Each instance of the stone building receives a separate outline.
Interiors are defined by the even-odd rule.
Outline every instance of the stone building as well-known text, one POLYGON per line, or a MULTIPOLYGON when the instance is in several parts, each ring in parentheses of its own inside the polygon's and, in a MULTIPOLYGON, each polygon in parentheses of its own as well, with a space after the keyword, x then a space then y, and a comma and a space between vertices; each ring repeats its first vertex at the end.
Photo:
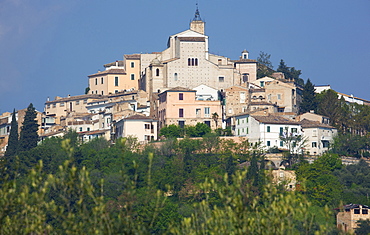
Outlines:
POLYGON ((365 205, 351 204, 343 206, 340 210, 336 217, 337 219, 337 225, 338 229, 342 230, 342 231, 350 233, 354 233, 355 229, 356 227, 357 229, 357 222, 360 220, 370 220, 369 207, 365 205))

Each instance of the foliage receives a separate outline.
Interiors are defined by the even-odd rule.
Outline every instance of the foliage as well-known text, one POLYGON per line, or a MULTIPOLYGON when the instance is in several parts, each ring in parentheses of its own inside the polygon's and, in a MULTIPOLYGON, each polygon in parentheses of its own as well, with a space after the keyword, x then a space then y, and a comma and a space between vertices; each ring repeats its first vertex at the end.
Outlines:
POLYGON ((298 181, 302 182, 302 192, 316 204, 321 206, 328 205, 335 206, 339 201, 341 197, 341 185, 338 179, 333 172, 338 169, 342 168, 341 160, 338 155, 326 153, 315 160, 312 164, 306 163, 300 164, 296 172, 298 181))
POLYGON ((358 221, 357 224, 358 227, 355 230, 355 234, 358 235, 368 235, 370 230, 370 220, 362 220, 362 219, 358 221))
POLYGON ((167 138, 178 138, 182 136, 182 131, 180 126, 173 124, 166 126, 161 128, 160 131, 160 136, 163 136, 167 138))
POLYGON ((303 88, 302 97, 302 101, 300 104, 300 113, 304 113, 309 112, 312 110, 317 110, 317 103, 315 90, 314 86, 308 78, 303 88))
MULTIPOLYGON (((18 123, 16 119, 16 113, 14 108, 12 115, 11 127, 8 141, 8 145, 5 153, 5 157, 15 156, 17 154, 18 150, 19 141, 18 138, 18 123)), ((10 159, 8 158, 8 160, 12 160, 10 159)))
POLYGON ((207 180, 200 185, 200 189, 205 193, 205 199, 200 202, 195 204, 196 210, 194 214, 189 218, 184 218, 179 225, 176 224, 171 227, 171 233, 176 234, 296 234, 305 233, 307 234, 316 232, 322 234, 326 233, 334 227, 329 224, 329 217, 320 227, 315 220, 315 214, 320 213, 329 215, 327 208, 325 212, 319 210, 314 213, 310 210, 311 205, 309 201, 304 197, 294 193, 290 193, 280 194, 272 185, 267 185, 263 187, 263 194, 260 196, 256 196, 251 189, 250 184, 246 183, 246 171, 242 172, 237 172, 233 177, 231 185, 226 174, 223 184, 219 184, 212 180, 207 180), (217 206, 214 203, 214 197, 218 198, 217 206))
POLYGON ((296 70, 295 67, 288 67, 285 63, 283 59, 281 59, 279 66, 277 70, 277 72, 282 72, 284 75, 286 80, 287 79, 293 79, 296 83, 300 85, 304 85, 304 80, 300 78, 301 72, 301 70, 296 70))
POLYGON ((26 151, 31 149, 37 146, 38 139, 38 135, 37 130, 38 132, 38 126, 36 118, 37 112, 36 114, 35 108, 34 108, 32 103, 28 106, 21 129, 19 141, 19 151, 26 151))
POLYGON ((270 60, 271 55, 264 52, 260 51, 259 57, 257 59, 258 64, 257 65, 257 78, 261 78, 266 76, 270 76, 274 71, 273 68, 273 66, 270 60))
POLYGON ((370 156, 370 137, 369 135, 363 136, 350 134, 348 133, 343 133, 345 134, 340 134, 335 137, 334 138, 334 142, 330 151, 337 154, 341 155, 354 157, 358 158, 365 157, 369 158, 370 156))

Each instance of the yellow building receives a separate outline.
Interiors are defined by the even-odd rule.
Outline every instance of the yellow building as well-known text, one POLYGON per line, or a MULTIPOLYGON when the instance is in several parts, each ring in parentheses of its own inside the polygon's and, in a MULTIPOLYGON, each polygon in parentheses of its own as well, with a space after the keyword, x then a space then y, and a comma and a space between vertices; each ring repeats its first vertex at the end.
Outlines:
POLYGON ((370 220, 369 207, 364 205, 352 204, 348 204, 350 205, 345 205, 337 215, 337 225, 338 229, 342 230, 342 231, 351 233, 353 234, 355 230, 356 227, 357 229, 357 222, 360 220, 370 220))
POLYGON ((88 76, 89 80, 89 93, 94 94, 107 95, 129 90, 138 90, 138 81, 140 77, 140 66, 141 68, 140 59, 140 54, 135 54, 131 55, 124 55, 124 61, 118 61, 103 65, 106 69, 105 71, 101 71, 97 73, 88 76))

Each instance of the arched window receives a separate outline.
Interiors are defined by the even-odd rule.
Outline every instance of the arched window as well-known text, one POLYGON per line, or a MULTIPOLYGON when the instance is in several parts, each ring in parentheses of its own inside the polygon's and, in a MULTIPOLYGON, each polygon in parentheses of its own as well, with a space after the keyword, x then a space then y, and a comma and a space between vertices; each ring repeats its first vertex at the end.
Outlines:
POLYGON ((188 58, 188 66, 191 66, 191 58, 188 58))
POLYGON ((193 57, 192 59, 192 61, 191 65, 194 66, 195 62, 193 57))
POLYGON ((198 60, 199 59, 195 58, 195 66, 198 66, 198 60))
POLYGON ((174 80, 177 81, 178 79, 178 74, 176 73, 174 73, 174 80))
POLYGON ((157 67, 156 72, 156 76, 159 76, 159 69, 157 67))
POLYGON ((98 83, 98 79, 96 77, 95 79, 95 85, 99 84, 98 83))

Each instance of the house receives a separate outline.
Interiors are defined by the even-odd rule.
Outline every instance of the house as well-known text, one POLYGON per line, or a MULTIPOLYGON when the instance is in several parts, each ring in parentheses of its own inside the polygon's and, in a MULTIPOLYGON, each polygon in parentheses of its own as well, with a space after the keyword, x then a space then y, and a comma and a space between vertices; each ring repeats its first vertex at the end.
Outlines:
POLYGON ((124 118, 115 123, 115 138, 126 137, 132 136, 138 138, 138 141, 142 143, 148 143, 146 142, 157 140, 158 136, 157 127, 158 129, 158 120, 153 119, 149 117, 142 115, 133 115, 124 118))
POLYGON ((181 126, 190 125, 195 125, 198 123, 204 123, 214 129, 221 127, 222 118, 221 117, 222 110, 221 106, 221 102, 218 100, 197 100, 196 95, 196 91, 186 88, 180 87, 167 90, 159 94, 158 114, 159 120, 159 128, 169 125, 173 124, 181 126))
POLYGON ((355 229, 356 227, 357 229, 357 222, 360 220, 370 220, 370 218, 369 207, 365 205, 353 204, 348 204, 339 209, 339 211, 336 217, 337 219, 337 228, 345 232, 352 233, 354 233, 355 229))
POLYGON ((252 114, 248 112, 249 113, 240 114, 235 116, 236 121, 235 130, 235 135, 238 136, 247 137, 250 143, 261 143, 262 147, 268 148, 272 148, 274 147, 289 150, 293 153, 301 153, 301 141, 297 141, 300 143, 293 144, 288 142, 284 142, 282 138, 291 137, 302 137, 303 135, 300 123, 283 117, 269 114, 264 116, 256 115, 252 114))

